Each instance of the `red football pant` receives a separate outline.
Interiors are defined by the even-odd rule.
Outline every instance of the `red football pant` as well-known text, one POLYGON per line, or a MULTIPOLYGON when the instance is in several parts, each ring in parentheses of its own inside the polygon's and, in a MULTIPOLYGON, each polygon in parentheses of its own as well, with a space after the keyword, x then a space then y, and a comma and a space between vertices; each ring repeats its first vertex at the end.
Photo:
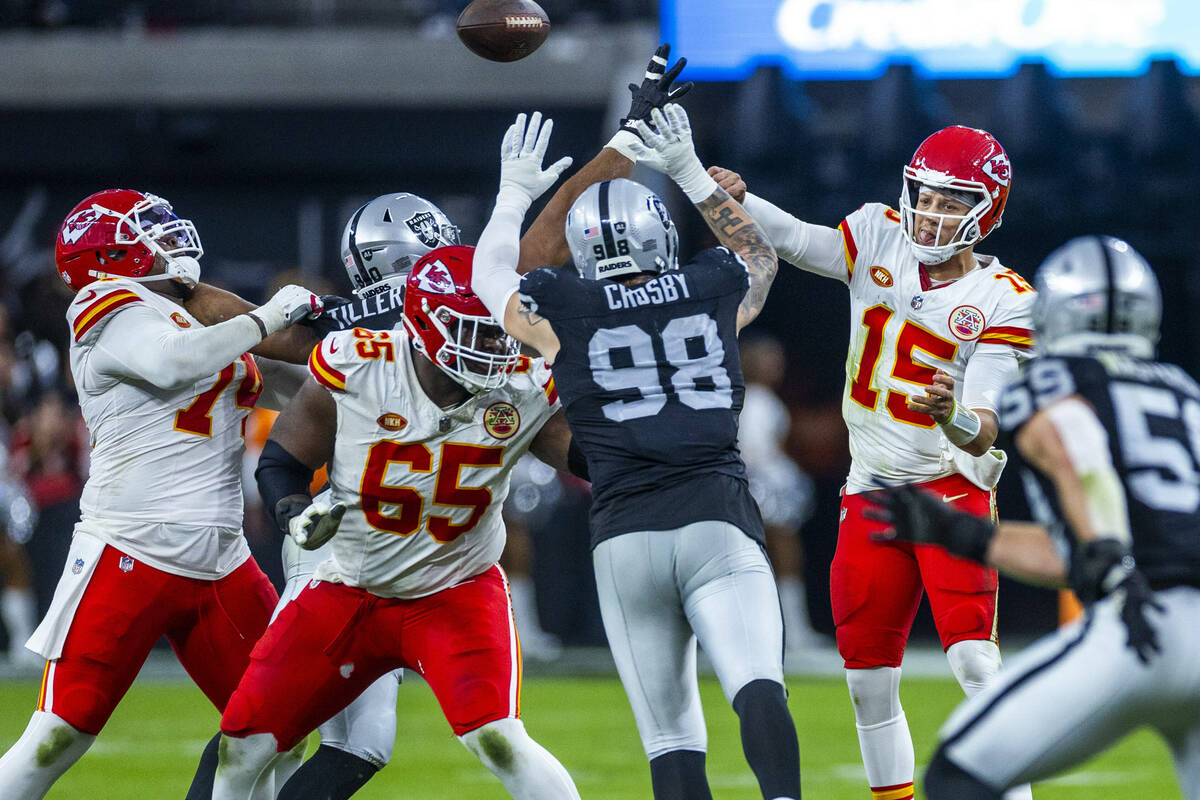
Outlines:
MULTIPOLYGON (((837 547, 830 572, 831 598, 838 648, 847 668, 899 667, 923 591, 927 592, 935 623, 944 650, 962 640, 995 639, 997 571, 951 555, 938 546, 875 541, 870 536, 887 528, 885 523, 862 516, 871 506, 863 494, 843 496, 837 547)), ((992 492, 976 487, 959 474, 926 483, 921 486, 958 509, 980 516, 992 515, 992 492)))
POLYGON ((216 708, 223 711, 249 661, 250 651, 266 628, 278 597, 270 582, 252 558, 224 578, 213 581, 183 577, 160 571, 108 545, 102 554, 74 616, 60 658, 47 664, 37 709, 53 713, 84 733, 98 734, 133 681, 159 637, 166 636, 182 665, 216 708))
POLYGON ((521 659, 505 577, 498 564, 471 579, 429 596, 412 599, 385 599, 359 588, 328 582, 311 583, 280 612, 251 654, 251 661, 220 722, 222 732, 237 737, 266 732, 274 734, 280 753, 289 749, 353 700, 381 675, 399 667, 415 669, 430 685, 455 733, 460 736, 496 719, 519 716, 521 659))

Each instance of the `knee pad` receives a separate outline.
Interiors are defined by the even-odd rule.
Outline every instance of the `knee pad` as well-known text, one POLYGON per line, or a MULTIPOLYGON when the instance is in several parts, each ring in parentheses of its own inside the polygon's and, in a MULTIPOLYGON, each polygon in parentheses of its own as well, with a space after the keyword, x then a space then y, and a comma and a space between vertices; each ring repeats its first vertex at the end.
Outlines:
POLYGON ((939 747, 927 769, 924 780, 924 791, 929 800, 1002 800, 1002 794, 984 784, 948 759, 943 748, 939 747))
POLYGON ((955 643, 946 650, 946 655, 954 675, 967 696, 973 696, 990 683, 1001 668, 1001 660, 998 646, 990 640, 967 640, 955 643))
POLYGON ((899 688, 901 669, 897 667, 879 667, 871 669, 846 669, 846 678, 857 724, 861 726, 878 725, 892 720, 903 712, 899 697, 899 688))

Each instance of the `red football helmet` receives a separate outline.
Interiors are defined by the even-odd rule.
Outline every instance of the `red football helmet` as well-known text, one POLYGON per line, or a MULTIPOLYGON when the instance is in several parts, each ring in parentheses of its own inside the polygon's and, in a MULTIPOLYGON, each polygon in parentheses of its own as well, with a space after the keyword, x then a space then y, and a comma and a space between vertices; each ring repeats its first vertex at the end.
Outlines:
POLYGON ((935 132, 920 145, 903 171, 904 180, 900 203, 903 227, 914 253, 923 264, 943 263, 954 254, 976 244, 1000 225, 1011 182, 1011 165, 1005 151, 992 135, 983 130, 961 126, 951 126, 935 132), (914 210, 922 188, 945 194, 970 206, 970 211, 964 215, 940 214, 914 210), (939 219, 938 234, 946 224, 957 226, 954 235, 947 244, 939 246, 940 236, 926 246, 918 242, 914 217, 915 213, 939 219))
POLYGON ((67 216, 56 239, 55 258, 59 274, 69 287, 77 291, 98 278, 121 277, 141 282, 162 279, 161 275, 146 277, 158 254, 166 261, 166 277, 175 278, 192 287, 199 279, 199 259, 204 252, 197 232, 192 221, 177 217, 168 201, 151 194, 127 189, 111 189, 98 192, 84 199, 67 216))
POLYGON ((415 263, 406 280, 403 321, 416 349, 422 353, 457 382, 473 392, 484 392, 497 388, 507 382, 520 358, 520 343, 505 332, 471 288, 471 275, 474 247, 453 244, 432 250, 415 263))

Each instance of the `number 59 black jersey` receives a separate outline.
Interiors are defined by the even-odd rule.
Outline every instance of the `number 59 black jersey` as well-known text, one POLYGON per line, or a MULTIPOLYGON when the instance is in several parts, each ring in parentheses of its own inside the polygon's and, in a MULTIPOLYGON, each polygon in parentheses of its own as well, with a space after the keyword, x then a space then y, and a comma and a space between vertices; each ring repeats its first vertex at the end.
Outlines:
POLYGON ((631 531, 672 529, 703 520, 725 520, 762 542, 762 521, 749 493, 745 470, 737 449, 738 418, 743 402, 744 388, 737 346, 737 311, 750 282, 744 262, 724 247, 702 251, 692 263, 678 270, 665 272, 634 286, 610 280, 585 280, 572 270, 542 268, 523 277, 520 300, 550 323, 561 345, 551 369, 572 433, 586 456, 593 485, 592 544, 631 531))
MULTIPOLYGON (((1159 589, 1184 583, 1200 587, 1200 386, 1178 366, 1140 359, 1114 352, 1098 352, 1094 356, 1037 358, 1029 363, 1020 380, 1006 389, 1001 402, 1001 425, 1006 435, 1014 435, 1037 410, 1075 393, 1089 401, 1108 436, 1112 459, 1126 492, 1134 557, 1153 586, 1159 589)), ((1005 447, 1021 468, 1031 506, 1039 515, 1062 519, 1051 482, 1023 462, 1016 447, 1005 447)))

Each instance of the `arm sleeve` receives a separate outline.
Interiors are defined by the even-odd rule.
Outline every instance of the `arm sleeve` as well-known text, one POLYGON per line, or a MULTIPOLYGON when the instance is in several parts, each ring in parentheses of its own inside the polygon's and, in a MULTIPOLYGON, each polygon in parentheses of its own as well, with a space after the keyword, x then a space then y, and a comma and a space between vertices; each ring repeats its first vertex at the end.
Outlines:
POLYGON ((310 503, 309 488, 315 471, 303 464, 273 439, 268 439, 261 454, 255 472, 256 481, 266 509, 272 515, 280 529, 286 532, 288 519, 303 510, 310 503), (293 502, 281 505, 281 501, 294 498, 293 502))
POLYGON ((765 200, 747 192, 745 198, 744 207, 749 215, 762 226, 776 250, 779 257, 807 271, 848 283, 850 275, 845 259, 843 237, 837 229, 806 223, 765 200))
POLYGON ((991 345, 977 347, 968 360, 965 370, 962 403, 967 409, 987 409, 998 415, 1001 394, 1006 386, 1017 379, 1019 375, 1019 364, 1017 354, 1009 347, 991 345))
POLYGON ((134 304, 114 315, 101 332, 94 346, 92 366, 98 373, 116 377, 133 377, 165 390, 178 388, 217 372, 261 341, 262 335, 257 323, 245 314, 209 327, 176 328, 156 311, 143 304, 134 304))
POLYGON ((472 274, 472 288, 484 303, 493 317, 503 326, 506 308, 510 297, 517 290, 521 280, 516 271, 519 254, 520 227, 525 216, 521 209, 499 201, 478 241, 474 256, 472 274))

